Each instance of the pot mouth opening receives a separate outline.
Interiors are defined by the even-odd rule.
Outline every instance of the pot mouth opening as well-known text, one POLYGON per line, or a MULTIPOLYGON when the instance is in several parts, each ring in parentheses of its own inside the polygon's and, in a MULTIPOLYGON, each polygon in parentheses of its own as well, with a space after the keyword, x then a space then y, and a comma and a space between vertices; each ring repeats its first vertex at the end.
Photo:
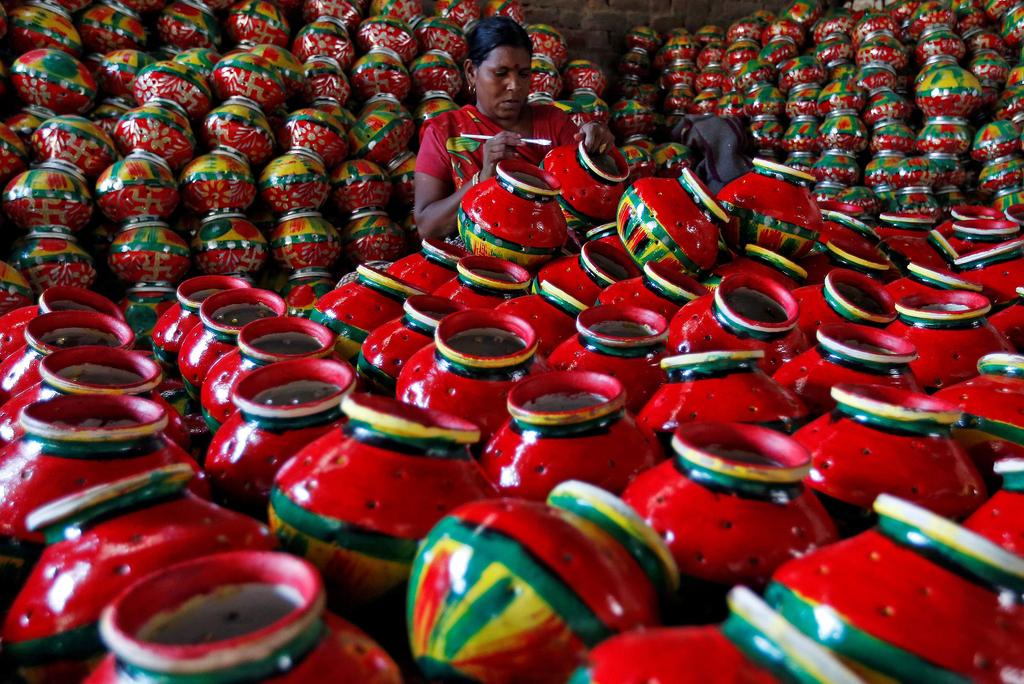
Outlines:
POLYGON ((496 171, 497 178, 503 188, 511 192, 522 195, 545 198, 552 198, 558 196, 562 190, 561 185, 554 175, 534 165, 525 162, 513 160, 505 160, 497 164, 496 171))
POLYGON ((621 152, 616 147, 612 147, 607 151, 603 153, 592 154, 585 149, 583 140, 578 144, 576 154, 579 164, 593 177, 604 184, 613 185, 625 182, 629 176, 629 167, 621 152))
POLYGON ((625 406, 625 390, 617 379, 601 373, 581 371, 557 371, 530 377, 516 384, 508 393, 507 406, 511 417, 517 422, 541 427, 571 425, 594 422, 620 412, 625 406))
POLYGON ((181 307, 193 313, 198 313, 201 304, 209 297, 220 292, 231 289, 243 289, 252 288, 251 284, 244 280, 233 276, 207 275, 187 279, 178 286, 176 293, 176 297, 181 307))
POLYGON ((597 279, 602 287, 607 287, 617 282, 640 276, 639 272, 631 258, 619 249, 607 244, 599 242, 586 242, 580 250, 580 260, 587 273, 597 279))
POLYGON ((204 326, 214 332, 236 338, 242 327, 255 320, 283 316, 286 311, 286 306, 282 298, 271 291, 249 287, 247 288, 225 290, 211 295, 202 302, 199 309, 199 315, 204 326))
POLYGON ((278 551, 231 551, 177 564, 135 583, 100 616, 100 635, 118 660, 148 672, 200 676, 264 663, 269 677, 279 667, 275 655, 284 651, 288 658, 299 659, 321 639, 320 623, 325 604, 323 585, 316 570, 307 561, 278 551), (210 629, 220 627, 220 634, 210 634, 210 629))
POLYGON ((88 311, 66 310, 42 314, 28 323, 25 330, 25 339, 28 346, 40 355, 45 356, 59 349, 65 349, 88 345, 119 349, 129 349, 135 342, 134 332, 123 320, 105 314, 88 311))
POLYGON ((798 320, 799 308, 794 296, 782 285, 766 277, 746 274, 732 274, 723 279, 713 294, 715 311, 730 325, 741 330, 757 334, 776 335, 785 333, 795 328, 798 320))
POLYGON ((955 324, 965 322, 971 322, 986 316, 992 308, 990 300, 980 293, 960 290, 936 290, 907 296, 896 302, 895 307, 899 317, 907 323, 925 326, 930 325, 955 324))
POLYGON ((336 360, 312 358, 281 361, 258 368, 244 375, 236 386, 232 399, 234 404, 245 414, 257 420, 290 420, 317 417, 340 412, 341 399, 354 388, 355 372, 348 364, 336 360))
POLYGON ((433 331, 444 317, 450 314, 465 310, 467 308, 464 304, 440 297, 428 295, 413 295, 406 299, 403 305, 403 313, 410 319, 422 327, 433 331))
POLYGON ((908 277, 930 286, 942 289, 962 290, 981 293, 983 289, 981 285, 960 278, 949 272, 935 270, 911 261, 907 266, 908 277))
POLYGON ((61 394, 121 394, 136 395, 152 391, 158 387, 163 380, 163 372, 156 362, 138 352, 99 346, 84 346, 58 350, 47 356, 40 362, 39 371, 43 383, 51 387, 61 394))
POLYGON ((891 266, 877 248, 866 246, 856 241, 838 236, 825 243, 825 248, 834 258, 840 262, 872 272, 885 272, 890 270, 891 266))
POLYGON ((839 323, 826 325, 817 329, 816 338, 821 347, 831 354, 846 360, 874 365, 889 366, 907 365, 914 361, 918 355, 915 346, 909 341, 876 329, 850 324, 839 323))
POLYGON ((862 321, 878 325, 886 325, 896 319, 896 312, 894 299, 878 282, 865 275, 845 269, 834 269, 826 275, 823 285, 823 294, 828 304, 845 318, 856 321, 862 321))
POLYGON ((492 290, 509 291, 523 291, 529 288, 532 278, 531 274, 523 267, 513 262, 495 257, 483 256, 467 256, 459 260, 456 267, 459 276, 468 283, 492 290))
POLYGON ((991 219, 1000 219, 1004 217, 1004 212, 989 207, 976 205, 958 205, 951 208, 950 212, 953 219, 958 220, 991 219))
POLYGON ((308 319, 294 316, 281 316, 256 320, 241 328, 238 335, 238 345, 240 353, 257 361, 270 362, 298 358, 324 358, 333 352, 336 336, 329 328, 308 319))
POLYGON ((875 385, 857 385, 842 383, 832 387, 830 393, 840 412, 855 420, 886 426, 916 431, 915 426, 925 427, 950 428, 960 419, 962 412, 956 405, 919 392, 875 385))
POLYGON ((713 221, 721 225, 728 223, 731 217, 723 207, 712 195, 708 188, 690 168, 686 166, 681 172, 677 180, 693 201, 705 211, 713 221))
POLYGON ((658 290, 664 292, 675 302, 691 302, 701 296, 708 294, 708 289, 696 280, 680 270, 673 268, 665 262, 646 262, 643 267, 643 275, 646 281, 656 286, 658 290))
POLYGON ((727 478, 722 483, 730 481, 755 483, 762 485, 798 485, 811 469, 811 459, 807 450, 791 438, 770 429, 753 425, 708 422, 685 425, 677 429, 672 440, 677 465, 699 479, 727 478))
POLYGON ((956 220, 953 224, 954 235, 965 240, 972 241, 999 242, 1015 236, 1020 232, 1020 225, 1013 221, 1003 219, 973 218, 974 219, 956 220))
POLYGON ((81 395, 77 396, 58 396, 47 402, 31 404, 22 410, 19 421, 26 434, 50 442, 85 445, 118 442, 132 442, 156 436, 166 428, 168 419, 165 409, 158 404, 140 397, 125 395, 81 395))
POLYGON ((484 309, 469 309, 446 316, 438 325, 435 331, 435 343, 438 353, 446 360, 459 366, 475 369, 504 369, 527 364, 533 357, 539 343, 532 327, 525 321, 515 316, 484 309))
POLYGON ((578 333, 587 340, 608 348, 628 348, 645 347, 662 344, 668 337, 668 325, 665 317, 655 312, 641 308, 623 305, 604 305, 587 309, 577 317, 576 326, 578 333))
POLYGON ((39 295, 39 310, 40 314, 64 311, 87 311, 105 314, 119 320, 124 321, 124 314, 116 304, 100 294, 87 289, 74 286, 57 286, 48 288, 39 295))

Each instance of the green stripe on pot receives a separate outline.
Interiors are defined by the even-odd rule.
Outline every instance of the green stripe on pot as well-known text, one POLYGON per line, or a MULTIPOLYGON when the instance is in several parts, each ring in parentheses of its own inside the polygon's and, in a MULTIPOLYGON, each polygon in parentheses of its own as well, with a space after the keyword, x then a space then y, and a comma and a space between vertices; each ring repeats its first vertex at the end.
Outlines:
POLYGON ((823 296, 830 308, 846 320, 863 325, 869 325, 883 328, 893 321, 893 317, 883 316, 872 314, 857 307, 840 295, 834 290, 830 280, 826 279, 823 285, 822 292, 823 296))
POLYGON ((978 269, 993 265, 1018 259, 1024 254, 1024 239, 1018 239, 986 250, 959 256, 953 262, 956 267, 961 270, 969 270, 978 269))
POLYGON ((596 525, 625 548, 664 597, 670 597, 678 590, 680 582, 677 566, 666 544, 633 509, 616 496, 595 486, 577 481, 567 481, 557 486, 547 497, 548 505, 574 514, 596 525))
POLYGON ((862 684, 863 680, 846 667, 837 656, 799 631, 749 589, 741 586, 730 591, 727 597, 730 614, 721 626, 721 633, 752 661, 769 669, 783 681, 805 684, 862 684))
POLYGON ((1024 447, 1024 427, 968 413, 964 413, 955 428, 960 429, 978 431, 986 435, 1019 445, 1024 447))
POLYGON ((755 371, 764 355, 764 350, 752 350, 750 351, 725 351, 684 354, 663 358, 660 363, 661 368, 667 373, 670 382, 685 382, 697 378, 721 377, 736 373, 755 371))
MULTIPOLYGON (((1019 458, 1001 460, 994 465, 994 472, 1003 477, 1003 490, 1014 492, 1024 492, 1024 459, 1019 458)), ((2 557, 2 550, 0 550, 0 557, 2 557)))
MULTIPOLYGON (((587 647, 593 647, 614 634, 565 582, 518 542, 497 531, 485 529, 481 531, 475 525, 471 527, 452 517, 446 517, 435 526, 423 541, 423 548, 428 548, 438 540, 446 537, 473 549, 467 572, 481 572, 494 563, 501 563, 516 577, 535 591, 568 626, 587 647)), ((500 614, 466 612, 467 617, 475 618, 477 633, 493 619, 500 618, 500 614)), ((418 557, 409 586, 415 587, 421 571, 418 557)), ((446 637, 446 650, 451 652, 454 646, 446 637)))
POLYGON ((344 433, 357 441, 400 452, 408 455, 456 460, 466 460, 470 458, 465 444, 456 443, 453 439, 445 437, 413 437, 384 430, 370 422, 351 418, 343 429, 344 433))
POLYGON ((563 213, 566 215, 567 221, 573 221, 579 226, 594 226, 602 222, 602 219, 596 218, 582 212, 576 209, 570 205, 563 195, 560 194, 556 199, 563 213))
POLYGON ((522 254, 538 256, 546 256, 552 254, 557 250, 524 246, 514 242, 500 238, 490 233, 483 227, 475 223, 463 210, 460 205, 457 215, 457 222, 460 235, 467 243, 473 240, 482 241, 500 250, 522 254))
POLYGON ((952 427, 960 418, 961 412, 943 412, 915 411, 854 395, 834 386, 831 390, 831 396, 837 402, 836 410, 853 420, 882 430, 932 436, 947 436, 951 433, 952 427))
POLYGON ((435 361, 442 369, 464 377, 480 380, 504 381, 517 380, 526 376, 534 361, 533 354, 525 361, 511 366, 480 368, 458 363, 447 358, 439 351, 435 350, 434 357, 435 361))
POLYGON ((807 242, 817 239, 818 235, 815 231, 731 203, 723 200, 722 204, 729 213, 740 219, 743 242, 756 244, 759 231, 763 228, 782 233, 787 237, 783 244, 793 242, 795 246, 801 246, 807 242))
POLYGON ((687 273, 700 273, 701 269, 686 255, 684 251, 666 231, 659 220, 636 193, 634 187, 630 186, 620 201, 619 210, 620 216, 622 211, 622 203, 627 203, 631 209, 629 218, 624 227, 623 241, 637 264, 641 266, 648 261, 661 261, 668 257, 678 261, 687 273), (640 238, 634 237, 638 233, 640 238))
POLYGON ((931 230, 928 234, 927 240, 944 258, 948 263, 953 264, 958 255, 956 251, 943 235, 936 230, 931 230))
MULTIPOLYGON (((275 486, 271 491, 270 506, 281 521, 298 531, 322 542, 371 557, 397 563, 408 564, 415 556, 418 540, 400 538, 366 529, 343 521, 319 515, 303 508, 294 502, 275 486)), ((289 539, 279 534, 283 547, 290 548, 289 539)), ((302 555, 300 550, 294 551, 302 555)))
POLYGON ((907 264, 907 276, 912 280, 926 285, 934 289, 949 290, 960 290, 978 292, 982 292, 983 288, 980 284, 974 283, 957 277, 951 274, 942 273, 913 262, 907 264))
POLYGON ((60 660, 86 660, 104 653, 104 648, 99 635, 98 624, 94 622, 83 626, 61 632, 50 636, 24 641, 5 641, 4 646, 5 655, 22 667, 43 666, 60 660))
POLYGON ((663 338, 657 338, 653 343, 647 344, 634 343, 630 346, 612 346, 602 343, 597 338, 581 332, 578 336, 579 343, 587 349, 604 355, 622 358, 633 358, 642 357, 658 351, 664 347, 663 338))
POLYGON ((148 684, 240 684, 275 679, 283 676, 282 663, 290 663, 291 668, 297 666, 305 656, 312 652, 329 633, 324 623, 319 620, 313 622, 289 643, 269 653, 264 657, 256 661, 243 663, 233 666, 228 670, 223 669, 193 674, 170 674, 149 670, 118 660, 118 673, 132 682, 144 682, 148 684))
POLYGON ((983 324, 986 316, 991 309, 991 304, 975 310, 951 312, 929 312, 911 308, 897 301, 895 305, 898 318, 906 324, 914 327, 943 330, 962 329, 977 327, 983 324))
POLYGON ((883 493, 876 498, 872 508, 878 516, 878 528, 885 536, 948 569, 958 574, 965 574, 982 584, 996 590, 1009 590, 1018 596, 1024 595, 1024 558, 1004 549, 988 539, 924 508, 883 493))
POLYGON ((991 353, 984 356, 978 361, 978 369, 981 375, 993 375, 1017 378, 1024 378, 1024 354, 991 353))
POLYGON ((537 292, 544 300, 559 310, 575 319, 577 316, 589 307, 584 304, 548 281, 537 281, 535 278, 535 283, 538 285, 537 292))
POLYGON ((900 681, 917 682, 927 682, 931 684, 970 684, 968 678, 941 668, 908 651, 890 644, 852 625, 841 615, 829 606, 815 603, 780 583, 772 581, 765 591, 765 600, 786 619, 803 633, 844 658, 900 681))
POLYGON ((352 325, 343 322, 332 314, 323 312, 317 309, 314 309, 311 316, 311 320, 327 327, 337 334, 340 337, 352 341, 361 345, 369 334, 369 332, 352 325))
MULTIPOLYGON (((363 377, 375 387, 380 390, 390 395, 394 394, 396 388, 397 382, 396 378, 389 376, 376 366, 372 365, 360 351, 356 360, 356 369, 359 375, 363 377)), ((430 334, 430 331, 426 331, 425 334, 430 334)))
POLYGON ((288 415, 289 408, 285 407, 280 408, 283 415, 279 417, 259 416, 248 412, 243 409, 239 409, 242 417, 246 423, 254 425, 261 430, 278 434, 294 430, 325 425, 331 422, 339 420, 343 417, 339 396, 338 403, 329 409, 315 413, 311 415, 301 416, 288 415))
POLYGON ((201 410, 202 417, 209 430, 211 435, 216 433, 222 424, 211 415, 205 406, 201 410))
POLYGON ((251 175, 232 171, 199 171, 190 173, 187 176, 185 182, 202 181, 207 181, 211 180, 218 181, 227 181, 246 182, 250 183, 254 180, 251 175))
POLYGON ((714 490, 730 492, 741 496, 763 500, 791 500, 803 492, 802 479, 810 469, 810 465, 792 468, 747 466, 731 463, 688 447, 674 437, 672 441, 674 468, 693 481, 714 490))
POLYGON ((610 414, 584 422, 562 425, 540 425, 513 417, 510 425, 515 433, 522 435, 534 435, 540 438, 565 438, 582 436, 592 433, 597 433, 605 431, 622 418, 624 411, 620 410, 610 414))
POLYGON ((798 264, 782 255, 755 244, 747 244, 744 248, 745 256, 764 264, 788 277, 801 283, 806 280, 808 275, 806 270, 798 264))
POLYGON ((27 433, 23 439, 40 445, 41 450, 44 454, 74 459, 94 459, 98 455, 103 455, 109 458, 132 458, 163 449, 162 441, 152 435, 130 440, 116 441, 74 441, 50 439, 38 435, 27 433))
POLYGON ((821 213, 826 220, 836 223, 861 235, 872 239, 877 240, 878 236, 874 229, 865 223, 855 218, 843 213, 835 211, 825 211, 821 213))

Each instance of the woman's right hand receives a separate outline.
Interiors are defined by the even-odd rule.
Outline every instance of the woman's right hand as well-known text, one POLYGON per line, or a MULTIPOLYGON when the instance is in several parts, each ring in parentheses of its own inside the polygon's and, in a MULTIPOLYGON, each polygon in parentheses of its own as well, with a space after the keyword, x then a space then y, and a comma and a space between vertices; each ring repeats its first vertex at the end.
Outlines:
POLYGON ((479 179, 483 180, 495 175, 497 163, 505 159, 513 158, 515 154, 515 148, 523 144, 522 137, 517 133, 510 131, 503 131, 484 142, 483 159, 483 167, 480 172, 479 179))

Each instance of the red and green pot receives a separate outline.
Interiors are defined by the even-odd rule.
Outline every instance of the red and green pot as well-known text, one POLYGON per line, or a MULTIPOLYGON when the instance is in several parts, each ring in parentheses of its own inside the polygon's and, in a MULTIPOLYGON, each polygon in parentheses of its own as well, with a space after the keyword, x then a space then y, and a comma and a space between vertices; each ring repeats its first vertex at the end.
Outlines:
POLYGON ((653 466, 664 457, 650 430, 639 426, 633 416, 625 410, 626 392, 623 384, 611 376, 589 371, 548 372, 526 379, 513 387, 508 394, 509 419, 484 447, 480 462, 489 479, 495 483, 501 495, 543 501, 555 486, 568 479, 591 483, 613 493, 620 493, 637 474, 653 466), (608 458, 594 458, 594 454, 607 454, 608 458))
POLYGON ((587 151, 582 142, 575 145, 564 145, 553 149, 545 156, 542 167, 557 178, 563 189, 557 200, 565 217, 569 230, 579 235, 585 234, 590 227, 614 220, 618 203, 627 186, 628 166, 617 148, 611 147, 606 154, 595 155, 587 151))
POLYGON ((627 488, 622 497, 667 543, 682 577, 680 607, 687 615, 705 621, 724 612, 724 594, 736 583, 762 588, 775 569, 794 556, 806 554, 837 539, 836 529, 821 503, 802 482, 811 465, 807 451, 791 438, 765 427, 731 423, 702 422, 681 426, 673 437, 674 458, 640 474, 627 488))
POLYGON ((346 397, 341 406, 348 420, 340 434, 334 432, 308 445, 277 474, 271 496, 270 524, 286 549, 310 560, 323 572, 327 583, 345 605, 371 603, 407 580, 418 543, 441 518, 460 505, 493 497, 495 492, 468 449, 479 440, 480 432, 474 424, 445 412, 419 408, 384 397, 356 394, 346 397), (385 490, 378 487, 383 477, 391 482, 385 490))
MULTIPOLYGON (((990 323, 1011 342, 1018 352, 1024 351, 1024 286, 1016 288, 1017 298, 1011 304, 1001 311, 990 317, 990 323)), ((2 319, 0 319, 0 326, 2 326, 2 319)))
POLYGON ((614 635, 659 624, 659 597, 672 594, 678 581, 675 565, 662 540, 619 498, 591 485, 572 481, 558 485, 544 503, 505 498, 462 505, 440 520, 422 540, 412 565, 407 604, 408 629, 413 657, 428 680, 564 682, 592 647, 614 635))
POLYGON ((525 295, 529 292, 532 281, 530 272, 516 262, 492 256, 471 255, 461 258, 456 265, 457 277, 449 280, 431 292, 431 294, 464 304, 468 307, 491 309, 505 301, 525 295))
POLYGON ((660 314, 668 320, 684 305, 707 293, 707 288, 681 270, 663 262, 651 262, 644 264, 641 277, 618 281, 608 286, 602 290, 598 298, 598 305, 616 304, 639 307, 660 314))
POLYGON ((821 285, 811 285, 797 289, 792 293, 799 305, 798 326, 808 338, 812 339, 817 329, 823 325, 848 322, 860 325, 883 328, 896 319, 895 302, 882 283, 865 275, 851 270, 837 268, 829 271, 821 285))
POLYGON ((467 254, 464 248, 436 238, 427 238, 422 241, 419 251, 395 261, 387 270, 389 274, 425 292, 431 292, 457 277, 456 263, 467 254))
POLYGON ((535 290, 540 282, 547 282, 588 306, 593 306, 604 289, 616 283, 640 275, 639 271, 627 253, 621 249, 596 241, 590 241, 583 244, 579 254, 563 257, 547 263, 538 272, 535 282, 535 290))
POLYGON ((538 354, 545 358, 564 341, 576 333, 576 317, 588 307, 548 281, 540 280, 538 284, 538 293, 526 295, 502 302, 494 310, 521 318, 533 328, 538 340, 538 354))

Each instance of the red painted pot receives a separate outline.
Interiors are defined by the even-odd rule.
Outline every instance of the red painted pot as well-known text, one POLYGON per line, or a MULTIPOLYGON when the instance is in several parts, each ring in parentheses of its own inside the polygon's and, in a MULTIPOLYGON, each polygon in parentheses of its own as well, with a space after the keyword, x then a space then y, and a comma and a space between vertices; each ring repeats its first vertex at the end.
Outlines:
POLYGON ((576 318, 588 307, 547 281, 539 281, 537 287, 538 293, 514 298, 499 304, 494 310, 520 318, 528 323, 537 335, 539 356, 546 358, 557 346, 576 333, 576 318))
POLYGON ((712 294, 705 295, 682 307, 672 320, 669 327, 668 347, 674 353, 688 353, 710 351, 762 350, 766 353, 760 364, 761 368, 770 374, 810 346, 808 341, 797 326, 799 307, 793 295, 779 284, 761 276, 736 274, 724 278, 712 294))
POLYGON ((617 304, 637 307, 656 312, 669 319, 684 305, 707 293, 707 288, 681 271, 664 262, 649 262, 644 265, 641 277, 619 281, 608 286, 601 291, 597 303, 602 305, 617 304))
POLYGON ((359 265, 356 269, 357 277, 320 297, 311 316, 312 320, 329 328, 337 334, 335 348, 337 356, 344 360, 354 359, 370 332, 387 322, 402 315, 403 302, 410 296, 423 293, 394 276, 365 265, 359 265))
POLYGON ((754 170, 732 181, 719 191, 717 198, 733 217, 723 232, 731 245, 738 246, 754 243, 788 257, 798 258, 807 254, 813 246, 821 229, 822 217, 810 191, 810 186, 814 181, 812 176, 766 160, 756 159, 754 165, 754 170))
POLYGON ((875 676, 908 681, 955 681, 998 682, 1004 672, 1019 669, 1024 661, 1024 622, 1019 606, 1007 604, 993 587, 1014 587, 1013 593, 1019 592, 1021 561, 976 534, 922 508, 887 494, 875 501, 880 527, 788 563, 778 570, 766 592, 766 601, 814 641, 827 640, 828 647, 860 672, 873 672, 875 676))
POLYGON ((456 267, 458 260, 468 255, 462 247, 439 239, 428 238, 423 240, 419 251, 395 261, 387 270, 389 274, 425 292, 431 292, 456 277, 457 273, 456 267))
POLYGON ((881 386, 841 384, 830 389, 838 413, 821 417, 797 432, 795 438, 811 452, 813 466, 806 482, 822 497, 839 522, 852 531, 870 521, 871 505, 877 495, 886 492, 898 495, 945 516, 961 518, 975 509, 986 497, 985 485, 966 452, 951 438, 951 430, 962 414, 954 404, 929 397, 921 393, 881 386))
POLYGON ((96 627, 102 611, 125 587, 136 580, 176 562, 234 549, 269 550, 275 542, 260 523, 198 498, 184 490, 194 473, 189 465, 179 464, 151 468, 121 479, 87 487, 76 484, 29 514, 28 527, 45 534, 49 544, 8 613, 3 629, 5 654, 18 664, 22 675, 32 681, 82 681, 104 650, 96 627), (48 598, 58 591, 64 599, 56 604, 48 598))
POLYGON ((334 166, 330 176, 332 202, 339 212, 349 214, 363 209, 374 208, 385 208, 392 193, 392 185, 388 174, 378 165, 364 159, 350 159, 334 166))
POLYGON ((46 289, 40 294, 37 305, 23 306, 9 311, 0 317, 0 359, 6 359, 25 345, 24 331, 28 324, 41 314, 48 313, 53 311, 82 310, 101 313, 123 321, 124 315, 120 308, 104 296, 83 288, 72 286, 54 286, 46 289))
POLYGON ((200 396, 203 414, 212 433, 216 432, 219 428, 235 411, 233 395, 239 381, 255 369, 283 361, 308 358, 321 359, 328 357, 334 353, 335 334, 329 329, 308 319, 288 316, 256 320, 244 326, 238 333, 237 346, 219 359, 210 367, 203 382, 200 396))
POLYGON ((322 580, 312 565, 286 554, 257 551, 235 551, 181 563, 147 577, 119 596, 101 618, 100 633, 110 652, 86 684, 119 684, 126 669, 174 682, 181 677, 198 676, 214 680, 235 678, 240 672, 258 679, 289 684, 306 684, 320 680, 324 672, 333 672, 345 679, 376 684, 397 684, 402 680, 397 666, 377 643, 354 625, 324 610, 326 600, 322 580), (159 639, 148 629, 156 618, 172 614, 186 632, 175 639, 159 639), (189 631, 207 629, 211 620, 223 625, 241 621, 243 628, 213 632, 211 642, 197 643, 189 639, 189 631))
POLYGON ((123 320, 95 312, 67 310, 44 314, 30 321, 25 328, 25 345, 21 352, 7 357, 0 365, 0 405, 15 395, 37 383, 40 379, 38 368, 42 358, 59 349, 90 345, 96 345, 129 350, 136 341, 131 329, 123 320))
POLYGON ((403 316, 383 324, 371 331, 362 344, 356 362, 356 368, 362 378, 366 380, 376 389, 388 395, 393 395, 398 376, 404 365, 413 354, 432 343, 437 325, 446 315, 466 309, 465 305, 443 298, 427 295, 413 295, 403 302, 403 316))
POLYGON ((755 244, 746 244, 738 255, 730 260, 716 266, 713 273, 703 282, 711 288, 729 275, 740 274, 764 277, 777 283, 787 290, 793 291, 808 281, 808 273, 803 266, 788 258, 755 244))
POLYGON ((479 440, 479 431, 473 423, 443 412, 412 407, 388 398, 357 394, 347 397, 341 406, 350 421, 342 432, 329 434, 306 447, 282 469, 275 480, 271 504, 271 525, 286 548, 317 563, 331 589, 348 605, 371 602, 407 580, 418 542, 428 533, 433 525, 452 509, 463 504, 493 497, 494 489, 470 454, 469 446, 479 440), (391 482, 385 490, 378 486, 384 478, 391 482), (345 536, 331 531, 345 529, 345 536))
POLYGON ((1014 554, 1021 555, 1024 547, 1021 541, 1024 537, 1021 514, 1024 513, 1024 476, 1024 460, 1018 457, 997 461, 994 466, 994 472, 1002 478, 1002 486, 995 494, 963 522, 964 527, 975 532, 1014 554))
POLYGON ((196 401, 200 399, 202 385, 214 363, 237 346, 237 337, 242 327, 254 320, 285 315, 285 303, 279 296, 270 291, 253 288, 223 290, 209 296, 198 306, 201 325, 194 326, 182 339, 178 357, 178 368, 190 396, 196 401))
POLYGON ((830 392, 832 387, 841 383, 876 385, 916 392, 922 391, 910 367, 917 355, 911 342, 883 331, 849 323, 830 323, 816 328, 817 346, 801 354, 780 368, 773 376, 774 380, 791 390, 805 402, 812 414, 819 415, 834 410, 836 403, 830 392))
POLYGON ((979 376, 938 391, 934 397, 956 404, 964 413, 954 429, 953 437, 966 450, 991 489, 998 489, 996 479, 993 473, 993 465, 1004 458, 1024 458, 1024 383, 1021 376, 1024 360, 1021 356, 1009 354, 990 354, 981 358, 978 363, 979 376))
POLYGON ((682 575, 681 592, 691 614, 721 613, 725 590, 738 583, 762 588, 774 570, 787 560, 836 541, 838 531, 818 499, 800 482, 809 469, 809 453, 792 439, 767 428, 751 425, 707 422, 681 426, 673 438, 674 458, 638 476, 622 496, 667 543, 682 575))
POLYGON ((659 623, 659 597, 671 593, 679 581, 675 566, 662 540, 619 498, 583 482, 566 482, 554 489, 547 504, 511 498, 462 505, 440 521, 422 542, 413 563, 408 598, 410 644, 413 656, 428 679, 459 677, 467 680, 505 682, 564 682, 583 659, 586 649, 611 636, 659 623), (498 583, 523 603, 480 601, 476 597, 498 583), (457 617, 465 616, 472 634, 455 642, 457 617), (584 610, 591 618, 585 625, 576 621, 572 610, 584 610), (547 586, 557 587, 558 601, 542 598, 547 586), (520 610, 526 610, 533 620, 519 620, 520 610))
POLYGON ((984 318, 991 308, 989 299, 971 291, 937 291, 907 296, 896 303, 898 319, 887 328, 888 332, 908 340, 918 349, 918 359, 910 365, 915 375, 926 391, 933 391, 968 379, 977 375, 977 361, 986 354, 996 352, 1013 352, 1012 345, 984 318))
POLYGON ((55 351, 42 359, 39 366, 40 382, 15 395, 0 408, 0 443, 10 443, 25 434, 19 420, 22 409, 37 402, 45 402, 64 395, 80 396, 93 395, 116 396, 124 395, 145 397, 160 405, 167 414, 167 426, 163 431, 165 436, 187 452, 190 446, 190 439, 180 414, 157 392, 163 381, 163 374, 156 362, 142 353, 105 347, 84 346, 55 351))
POLYGON ((685 169, 677 179, 645 178, 636 181, 629 186, 618 205, 617 216, 618 232, 622 242, 639 267, 650 262, 667 261, 678 265, 679 269, 691 275, 699 274, 713 267, 717 258, 720 228, 729 221, 729 216, 713 198, 707 188, 691 170, 685 169))
POLYGON ((348 364, 327 359, 297 359, 275 363, 252 371, 239 381, 232 395, 236 410, 217 431, 208 449, 204 466, 216 491, 230 507, 263 517, 276 473, 289 459, 308 444, 340 427, 344 420, 340 407, 342 398, 354 387, 355 373, 348 364))
MULTIPOLYGON (((990 323, 1011 342, 1018 352, 1024 352, 1024 286, 1017 288, 1018 299, 1009 306, 990 318, 990 323)), ((3 319, 0 317, 0 330, 3 330, 3 319)))
POLYGON ((630 306, 608 305, 588 309, 579 315, 576 322, 577 334, 565 340, 550 354, 549 361, 552 369, 570 371, 592 371, 607 374, 619 380, 626 390, 626 407, 631 412, 638 413, 666 378, 659 364, 665 353, 665 342, 667 335, 667 321, 660 314, 630 306))
POLYGON ((480 461, 483 470, 504 496, 543 501, 555 486, 569 479, 587 482, 618 495, 636 475, 662 461, 662 452, 651 433, 638 425, 633 416, 625 409, 626 393, 622 383, 610 376, 595 372, 571 371, 546 373, 523 380, 509 391, 507 403, 510 417, 485 446, 480 461), (608 458, 594 458, 595 454, 605 454, 608 458))
POLYGON ((456 265, 457 278, 450 280, 431 292, 431 294, 464 304, 468 307, 491 309, 503 302, 528 293, 532 280, 530 272, 515 262, 495 257, 474 255, 461 258, 456 265))
POLYGON ((905 267, 906 275, 886 285, 885 289, 896 302, 910 295, 925 294, 935 291, 950 290, 960 290, 980 293, 984 290, 981 285, 966 280, 959 274, 953 272, 947 268, 930 268, 911 262, 905 267))
POLYGON ((661 366, 668 376, 668 382, 660 386, 638 415, 638 423, 656 434, 667 449, 673 434, 681 425, 699 422, 753 423, 787 432, 793 432, 808 416, 807 407, 797 395, 766 375, 757 365, 765 353, 760 350, 725 352, 710 352, 680 355, 662 359, 661 366))
POLYGON ((240 278, 229 276, 205 275, 187 279, 178 286, 176 292, 177 303, 168 308, 157 321, 152 334, 152 343, 154 354, 166 370, 173 375, 178 375, 178 355, 185 336, 194 328, 201 325, 199 309, 203 301, 214 294, 229 289, 242 289, 252 287, 249 283, 240 278))
POLYGON ((594 306, 603 289, 613 284, 639 275, 639 271, 630 258, 627 253, 610 245, 595 241, 591 241, 584 244, 579 254, 560 258, 546 264, 539 270, 536 278, 538 283, 548 282, 586 306, 594 306))
POLYGON ((526 322, 513 316, 492 311, 475 309, 450 314, 435 329, 435 343, 413 354, 398 376, 396 396, 399 400, 417 406, 464 416, 471 416, 473 422, 480 426, 484 439, 488 439, 504 422, 507 416, 505 396, 511 387, 529 374, 548 370, 542 362, 534 358, 537 346, 536 334, 526 322))
POLYGON ((888 282, 899 276, 899 272, 889 258, 877 244, 877 240, 856 234, 849 233, 845 235, 832 237, 821 243, 821 249, 800 260, 800 265, 807 271, 807 283, 821 283, 829 272, 838 268, 856 271, 883 282, 888 282))
POLYGON ((458 213, 459 233, 468 250, 474 254, 508 259, 524 267, 534 269, 552 258, 564 244, 567 236, 566 221, 556 201, 563 187, 553 174, 522 161, 506 160, 498 164, 496 175, 473 186, 462 198, 458 213))
POLYGON ((730 614, 721 625, 646 629, 613 637, 601 643, 588 654, 587 663, 579 668, 570 680, 574 684, 597 684, 605 682, 683 684, 699 681, 743 682, 747 684, 766 684, 781 681, 829 682, 833 684, 855 684, 864 681, 824 647, 814 643, 770 608, 751 590, 738 585, 726 595, 730 614))
POLYGON ((817 329, 826 324, 849 322, 867 326, 884 327, 896 319, 895 303, 893 297, 881 283, 865 275, 846 269, 834 269, 829 272, 821 285, 808 285, 792 292, 799 306, 798 327, 808 339, 812 339, 817 329))
POLYGON ((558 180, 563 190, 557 198, 570 230, 580 235, 584 234, 590 227, 615 220, 617 206, 628 184, 629 168, 620 151, 612 146, 606 154, 595 155, 588 152, 581 143, 553 148, 545 157, 542 166, 558 180))

